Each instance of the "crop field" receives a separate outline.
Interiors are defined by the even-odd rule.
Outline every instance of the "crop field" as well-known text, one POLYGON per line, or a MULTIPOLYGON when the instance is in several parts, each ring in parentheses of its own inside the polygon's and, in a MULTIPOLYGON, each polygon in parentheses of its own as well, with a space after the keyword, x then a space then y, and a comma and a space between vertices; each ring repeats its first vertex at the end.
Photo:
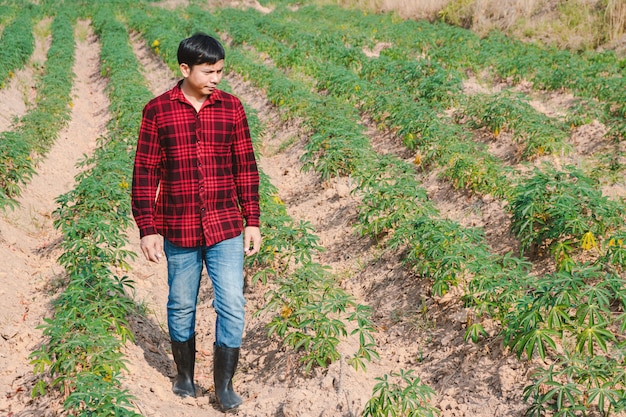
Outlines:
POLYGON ((0 254, 5 265, 0 270, 0 376, 2 416, 218 416, 212 377, 214 321, 210 280, 204 280, 198 306, 197 398, 179 398, 170 391, 174 371, 166 325, 167 273, 164 264, 148 264, 142 257, 130 207, 132 165, 142 109, 149 99, 171 88, 180 77, 176 55, 179 41, 201 30, 222 40, 226 50, 226 74, 219 88, 239 96, 246 108, 261 173, 262 249, 246 261, 246 332, 234 388, 244 397, 239 416, 479 416, 626 416, 626 182, 626 59, 610 51, 573 52, 519 41, 494 31, 484 36, 448 24, 289 0, 219 3, 192 1, 12 1, 0 3, 0 254))

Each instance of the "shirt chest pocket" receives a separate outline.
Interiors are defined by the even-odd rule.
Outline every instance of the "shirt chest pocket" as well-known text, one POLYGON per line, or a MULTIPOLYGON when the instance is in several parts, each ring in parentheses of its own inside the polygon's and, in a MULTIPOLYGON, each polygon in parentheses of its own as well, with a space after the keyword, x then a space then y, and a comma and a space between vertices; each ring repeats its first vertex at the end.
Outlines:
POLYGON ((222 122, 220 123, 214 123, 210 126, 206 128, 202 127, 198 132, 198 139, 202 144, 207 153, 215 155, 231 154, 234 138, 233 130, 235 125, 231 122, 222 122))
POLYGON ((160 143, 163 154, 163 162, 166 168, 172 169, 176 169, 183 166, 192 166, 197 159, 197 144, 196 133, 192 125, 182 126, 184 125, 170 125, 161 128, 159 131, 160 143))

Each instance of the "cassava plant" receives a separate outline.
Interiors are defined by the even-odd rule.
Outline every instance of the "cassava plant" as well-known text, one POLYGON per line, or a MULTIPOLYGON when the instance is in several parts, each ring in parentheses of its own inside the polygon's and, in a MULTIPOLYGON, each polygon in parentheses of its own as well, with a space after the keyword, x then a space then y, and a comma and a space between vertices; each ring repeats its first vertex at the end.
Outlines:
POLYGON ((435 394, 434 390, 428 386, 421 383, 421 379, 413 374, 412 370, 405 371, 402 369, 398 372, 392 372, 376 379, 378 382, 374 387, 372 396, 366 404, 361 414, 362 417, 391 417, 395 416, 418 417, 433 417, 440 414, 439 410, 430 404, 432 398, 435 394))
MULTIPOLYGON (((61 11, 51 24, 52 42, 48 51, 43 74, 37 84, 36 106, 30 109, 16 124, 14 130, 0 133, 0 207, 14 207, 17 203, 16 198, 21 194, 22 188, 30 179, 35 172, 37 161, 46 154, 56 139, 60 130, 68 123, 71 111, 71 90, 74 76, 72 69, 74 58, 74 38, 72 22, 67 13, 61 11)), ((20 28, 7 28, 2 35, 9 38, 22 36, 26 39, 13 39, 15 46, 6 46, 6 50, 10 50, 12 54, 18 54, 26 48, 25 44, 32 42, 32 26, 29 7, 25 7, 25 12, 15 19, 20 28), (27 30, 29 37, 22 31, 27 30)))
POLYGON ((551 253, 559 267, 566 270, 571 269, 573 253, 598 249, 599 242, 604 240, 615 231, 623 227, 622 205, 603 196, 596 183, 574 167, 567 167, 562 172, 551 166, 545 165, 541 169, 536 168, 528 179, 522 182, 516 187, 510 206, 512 217, 512 231, 520 240, 522 253, 541 250, 551 253))
POLYGON ((33 32, 33 12, 34 5, 31 3, 16 6, 20 8, 16 17, 5 26, 0 39, 0 88, 4 88, 8 80, 15 76, 16 71, 24 67, 24 66, 34 51, 35 43, 33 32))

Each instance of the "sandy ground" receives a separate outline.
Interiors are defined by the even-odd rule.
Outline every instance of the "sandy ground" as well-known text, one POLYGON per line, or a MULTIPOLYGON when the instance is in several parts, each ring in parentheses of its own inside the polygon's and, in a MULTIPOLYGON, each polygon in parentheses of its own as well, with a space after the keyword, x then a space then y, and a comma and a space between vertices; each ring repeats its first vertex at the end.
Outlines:
MULTIPOLYGON (((441 410, 441 416, 510 417, 523 415, 522 389, 528 383, 531 366, 502 349, 499 339, 490 338, 477 344, 462 341, 467 314, 454 294, 444 299, 432 299, 428 286, 400 264, 400 254, 382 250, 374 241, 354 235, 352 227, 358 203, 350 192, 352 185, 346 177, 322 182, 312 173, 302 173, 299 160, 307 138, 296 122, 285 122, 259 91, 231 73, 226 80, 238 96, 258 114, 265 127, 259 165, 268 174, 293 218, 310 221, 326 250, 317 259, 342 277, 341 285, 361 303, 373 306, 379 359, 367 364, 367 371, 355 371, 343 359, 324 369, 317 368, 310 374, 304 374, 295 354, 286 350, 266 336, 267 316, 252 316, 263 304, 264 286, 247 286, 247 324, 240 363, 233 385, 245 400, 236 415, 247 417, 274 416, 278 417, 359 416, 379 376, 409 368, 438 393, 432 403, 441 410), (285 151, 277 152, 280 143, 294 141, 285 151)), ((0 215, 0 254, 3 260, 0 276, 0 417, 38 417, 62 415, 59 398, 32 400, 29 394, 34 379, 28 356, 43 340, 37 327, 50 313, 50 304, 63 271, 57 264, 59 235, 51 225, 56 197, 72 188, 80 157, 93 151, 96 139, 105 133, 107 118, 106 80, 99 78, 98 61, 99 43, 83 21, 78 30, 88 34, 77 42, 77 55, 83 57, 75 67, 74 107, 70 122, 24 192, 18 209, 0 215)), ((125 346, 128 369, 122 383, 134 397, 135 410, 145 416, 218 416, 212 384, 212 348, 215 314, 211 306, 212 293, 208 279, 203 284, 198 311, 197 398, 180 399, 170 391, 174 370, 165 323, 165 302, 167 295, 166 264, 150 264, 140 257, 131 263, 131 277, 135 282, 134 300, 147 306, 147 317, 130 317, 136 341, 125 346)), ((514 249, 516 243, 508 234, 508 220, 501 203, 488 198, 470 197, 437 180, 435 173, 425 173, 421 179, 442 212, 466 225, 489 227, 486 236, 498 253, 514 249)), ((131 38, 152 92, 156 95, 171 87, 178 78, 144 46, 138 35, 131 38)), ((0 92, 2 105, 16 110, 16 117, 28 107, 22 89, 12 85, 0 92)), ((403 153, 397 138, 369 127, 368 134, 377 150, 403 153)), ((130 248, 139 253, 137 230, 129 230, 130 248)), ((355 341, 348 339, 339 346, 344 355, 352 351, 355 341)), ((45 58, 45 41, 33 59, 45 58)), ((15 78, 28 79, 27 73, 15 78)))

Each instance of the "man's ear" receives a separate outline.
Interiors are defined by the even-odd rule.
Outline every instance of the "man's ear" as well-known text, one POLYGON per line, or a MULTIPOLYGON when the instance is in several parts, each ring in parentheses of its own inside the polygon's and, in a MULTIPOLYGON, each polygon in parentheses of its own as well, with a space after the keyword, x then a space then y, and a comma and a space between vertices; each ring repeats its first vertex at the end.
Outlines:
POLYGON ((181 63, 180 66, 180 70, 184 78, 187 78, 189 75, 191 71, 191 69, 188 64, 184 63, 181 63))

